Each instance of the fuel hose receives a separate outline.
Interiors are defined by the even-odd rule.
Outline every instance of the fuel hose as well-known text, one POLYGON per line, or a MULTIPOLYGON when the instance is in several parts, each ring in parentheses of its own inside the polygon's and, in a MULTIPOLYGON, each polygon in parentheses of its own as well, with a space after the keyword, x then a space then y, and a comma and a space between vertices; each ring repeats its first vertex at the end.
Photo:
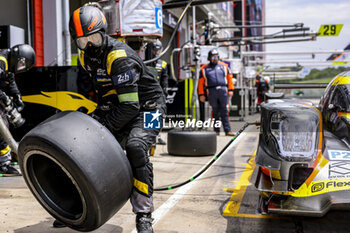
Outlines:
POLYGON ((260 125, 260 122, 246 122, 240 130, 238 130, 232 138, 218 154, 213 157, 210 161, 193 176, 187 180, 183 182, 173 185, 168 185, 154 188, 154 191, 162 191, 171 190, 182 186, 189 183, 197 178, 202 174, 216 162, 219 158, 225 151, 238 137, 249 125, 260 125))
POLYGON ((177 32, 180 26, 182 20, 185 14, 191 5, 194 0, 189 0, 185 8, 179 18, 174 29, 170 39, 169 39, 168 43, 166 47, 159 55, 152 59, 144 61, 145 64, 148 64, 153 62, 159 59, 167 52, 170 47, 173 40, 174 39, 177 32))

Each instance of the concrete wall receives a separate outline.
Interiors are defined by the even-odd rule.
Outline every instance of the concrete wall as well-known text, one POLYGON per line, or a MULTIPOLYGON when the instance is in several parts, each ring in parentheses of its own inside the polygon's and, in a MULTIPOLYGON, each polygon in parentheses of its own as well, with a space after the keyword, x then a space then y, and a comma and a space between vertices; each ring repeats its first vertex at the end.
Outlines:
POLYGON ((27 0, 0 0, 0 25, 13 25, 21 28, 25 30, 25 42, 28 43, 28 28, 27 21, 27 0))

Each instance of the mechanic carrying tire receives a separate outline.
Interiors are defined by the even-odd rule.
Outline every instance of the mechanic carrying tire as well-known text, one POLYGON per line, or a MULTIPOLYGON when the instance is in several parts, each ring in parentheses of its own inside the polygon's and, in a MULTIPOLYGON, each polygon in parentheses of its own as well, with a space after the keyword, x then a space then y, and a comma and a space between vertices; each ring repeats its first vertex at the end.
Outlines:
POLYGON ((107 24, 105 16, 96 6, 84 6, 74 11, 70 21, 70 32, 73 39, 78 48, 80 63, 89 73, 94 82, 94 88, 97 94, 98 106, 96 111, 91 114, 96 119, 112 133, 125 150, 133 171, 134 179, 134 187, 130 199, 136 218, 136 227, 139 232, 153 232, 151 214, 154 209, 153 204, 153 168, 148 157, 148 152, 151 146, 155 141, 160 129, 160 125, 156 127, 145 127, 144 122, 152 113, 150 121, 159 120, 166 110, 165 99, 162 88, 159 83, 134 50, 124 43, 116 39, 110 37, 106 34, 107 24))

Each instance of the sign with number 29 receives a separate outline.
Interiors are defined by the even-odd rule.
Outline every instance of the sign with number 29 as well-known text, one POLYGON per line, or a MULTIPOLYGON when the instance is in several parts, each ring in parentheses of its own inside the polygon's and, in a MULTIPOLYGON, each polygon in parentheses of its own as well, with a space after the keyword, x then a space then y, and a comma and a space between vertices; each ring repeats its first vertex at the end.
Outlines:
POLYGON ((343 24, 332 24, 328 25, 321 25, 321 26, 318 32, 318 36, 338 36, 343 26, 343 24))

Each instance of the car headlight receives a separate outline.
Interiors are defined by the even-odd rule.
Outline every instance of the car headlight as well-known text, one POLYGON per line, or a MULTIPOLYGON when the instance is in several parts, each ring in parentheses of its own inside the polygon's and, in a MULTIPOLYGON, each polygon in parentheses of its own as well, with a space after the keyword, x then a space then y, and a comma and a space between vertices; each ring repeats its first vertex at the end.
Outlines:
POLYGON ((272 134, 276 140, 278 145, 279 153, 281 157, 287 160, 293 160, 302 161, 309 160, 313 159, 316 151, 317 131, 318 126, 319 122, 317 120, 313 119, 307 114, 298 114, 288 117, 287 117, 281 112, 274 112, 271 116, 270 125, 270 129, 272 134))

